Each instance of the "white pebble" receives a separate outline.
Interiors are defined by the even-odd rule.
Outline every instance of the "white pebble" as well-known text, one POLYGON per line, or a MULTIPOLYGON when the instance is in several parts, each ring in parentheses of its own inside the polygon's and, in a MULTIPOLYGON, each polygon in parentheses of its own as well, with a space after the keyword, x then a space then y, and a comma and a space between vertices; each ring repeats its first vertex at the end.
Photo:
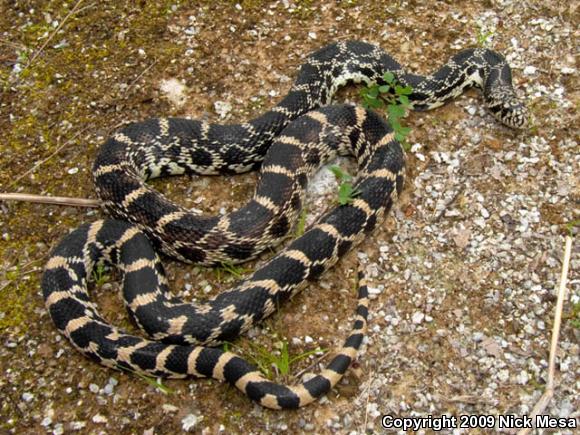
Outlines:
POLYGON ((526 66, 523 71, 523 74, 528 75, 532 75, 536 73, 537 69, 536 67, 532 66, 526 66))
POLYGON ((98 393, 100 389, 99 386, 93 383, 92 382, 89 386, 89 390, 93 393, 98 393))
POLYGON ((34 399, 34 395, 30 393, 26 392, 22 394, 22 400, 24 400, 26 402, 30 402, 34 399))
POLYGON ((67 170, 67 172, 68 174, 73 175, 79 172, 79 168, 78 167, 74 167, 67 170))
POLYGON ((165 404, 163 405, 162 406, 162 410, 167 413, 173 413, 178 411, 178 407, 175 406, 170 404, 165 404))
POLYGON ((193 414, 189 414, 184 418, 182 420, 182 428, 184 431, 188 431, 196 426, 199 420, 199 417, 193 414))
POLYGON ((108 421, 108 419, 104 416, 100 414, 97 414, 92 417, 92 421, 97 424, 106 424, 108 421))
POLYGON ((412 322, 415 324, 420 324, 423 320, 425 317, 424 313, 420 312, 415 312, 412 317, 412 322))

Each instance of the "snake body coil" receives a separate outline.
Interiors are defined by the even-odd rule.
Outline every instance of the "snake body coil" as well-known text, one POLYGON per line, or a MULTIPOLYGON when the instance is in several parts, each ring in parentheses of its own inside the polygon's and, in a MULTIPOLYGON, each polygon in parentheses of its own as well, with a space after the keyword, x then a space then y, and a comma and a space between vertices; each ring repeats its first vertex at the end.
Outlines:
POLYGON ((204 347, 232 339, 275 311, 276 307, 332 266, 342 255, 371 231, 382 219, 402 188, 404 175, 404 154, 390 127, 376 113, 348 105, 326 106, 337 88, 349 80, 373 82, 390 70, 402 85, 410 84, 414 90, 410 99, 415 109, 422 110, 439 106, 469 86, 482 87, 488 108, 504 123, 517 128, 524 124, 525 108, 514 98, 509 67, 498 53, 487 50, 466 50, 456 55, 436 73, 426 77, 405 73, 397 62, 379 48, 362 42, 353 41, 332 44, 310 55, 288 95, 274 109, 245 124, 224 126, 183 119, 157 119, 129 126, 109 139, 101 148, 93 169, 97 190, 110 214, 119 220, 106 220, 84 225, 67 236, 51 254, 41 284, 47 307, 58 329, 82 352, 107 366, 159 376, 178 377, 193 375, 225 380, 262 405, 276 409, 301 407, 328 391, 340 379, 356 355, 366 329, 366 285, 360 282, 357 316, 352 333, 330 364, 317 376, 292 388, 270 382, 241 358, 217 348, 204 347), (149 239, 166 254, 181 260, 210 264, 248 260, 266 247, 277 244, 286 236, 300 208, 307 178, 320 164, 337 155, 353 154, 358 162, 357 196, 348 204, 335 207, 305 233, 239 285, 205 303, 186 304, 169 293, 163 269, 149 239), (261 176, 254 197, 243 208, 222 217, 197 216, 164 198, 145 183, 150 178, 183 173, 210 174, 247 171, 261 165, 261 176), (87 280, 95 264, 103 260, 115 265, 122 271, 124 299, 133 319, 157 342, 124 333, 102 319, 87 292, 87 280))

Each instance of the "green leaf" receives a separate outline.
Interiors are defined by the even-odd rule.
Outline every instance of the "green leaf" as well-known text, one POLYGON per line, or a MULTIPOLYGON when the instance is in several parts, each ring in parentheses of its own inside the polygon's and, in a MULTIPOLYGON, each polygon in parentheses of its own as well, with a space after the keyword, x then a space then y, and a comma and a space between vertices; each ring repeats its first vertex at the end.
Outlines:
POLYGON ((397 118, 403 117, 405 114, 405 109, 402 107, 398 105, 389 105, 387 108, 390 117, 397 118))
POLYGON ((399 95, 408 95, 412 94, 413 90, 411 86, 407 85, 407 86, 401 88, 399 92, 396 93, 399 95))
POLYGON ((398 99, 401 105, 406 108, 407 107, 409 106, 409 100, 407 96, 403 95, 399 95, 398 99))
POLYGON ((350 179, 350 175, 343 171, 339 166, 335 165, 331 165, 329 168, 331 171, 339 181, 342 181, 350 179))
POLYGON ((405 137, 410 133, 411 129, 410 127, 405 127, 401 126, 397 131, 399 133, 405 136, 405 137))
POLYGON ((378 88, 380 93, 388 93, 391 87, 388 85, 383 85, 378 88))
POLYGON ((392 84, 394 81, 395 77, 393 73, 391 72, 385 72, 383 76, 384 81, 390 84, 392 84))

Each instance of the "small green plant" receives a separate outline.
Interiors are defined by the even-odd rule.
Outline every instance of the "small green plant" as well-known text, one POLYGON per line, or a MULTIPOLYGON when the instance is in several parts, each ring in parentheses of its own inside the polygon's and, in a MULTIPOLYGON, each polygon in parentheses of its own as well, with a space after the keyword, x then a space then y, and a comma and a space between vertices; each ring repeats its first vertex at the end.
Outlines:
POLYGON ((251 272, 251 269, 242 267, 238 265, 235 265, 231 262, 220 262, 220 266, 215 268, 214 271, 217 279, 220 283, 224 278, 225 280, 226 275, 231 275, 236 279, 240 279, 246 274, 251 272))
POLYGON ((412 129, 401 124, 401 119, 406 116, 407 111, 410 106, 409 96, 414 91, 410 85, 402 86, 397 80, 392 72, 386 72, 382 78, 383 83, 376 83, 366 87, 362 88, 361 93, 363 100, 363 106, 367 108, 386 110, 388 114, 388 120, 395 134, 395 138, 402 144, 405 149, 409 149, 409 145, 404 141, 412 129))
POLYGON ((579 329, 580 329, 580 303, 577 303, 572 305, 572 313, 569 318, 570 318, 569 322, 574 328, 579 329))
POLYGON ((302 236, 304 234, 305 230, 306 223, 307 211, 306 207, 303 207, 300 213, 300 215, 298 221, 296 225, 295 236, 298 237, 302 236))
POLYGON ((575 221, 571 221, 565 224, 565 227, 570 237, 573 237, 573 231, 576 226, 580 226, 580 220, 573 220, 575 221))
POLYGON ((478 26, 477 37, 477 42, 478 46, 482 47, 486 47, 488 45, 489 39, 489 38, 493 36, 494 32, 492 31, 486 31, 482 26, 478 26))
POLYGON ((300 354, 295 356, 291 356, 289 351, 288 342, 285 340, 281 340, 275 344, 278 350, 277 352, 272 352, 260 345, 250 342, 249 343, 253 350, 257 354, 250 357, 262 373, 271 380, 273 375, 271 368, 274 367, 277 373, 282 376, 287 376, 290 372, 291 365, 296 362, 306 358, 311 355, 326 351, 325 349, 317 348, 300 354))
POLYGON ((156 378, 142 374, 143 373, 135 372, 134 371, 130 373, 132 373, 150 385, 157 389, 164 394, 168 395, 174 393, 175 391, 161 382, 161 378, 156 378))
POLYGON ((349 204, 353 202, 354 198, 360 195, 360 191, 352 186, 352 176, 345 172, 340 167, 336 165, 332 165, 330 169, 336 177, 340 183, 338 191, 338 204, 343 205, 349 204))
POLYGON ((175 391, 161 382, 161 378, 157 378, 138 372, 127 367, 122 367, 121 370, 133 375, 134 375, 143 380, 160 391, 164 394, 168 395, 174 393, 175 391))
POLYGON ((93 281, 97 287, 100 287, 108 281, 109 281, 110 277, 109 276, 106 272, 106 268, 104 264, 102 263, 98 263, 94 269, 91 276, 93 281))

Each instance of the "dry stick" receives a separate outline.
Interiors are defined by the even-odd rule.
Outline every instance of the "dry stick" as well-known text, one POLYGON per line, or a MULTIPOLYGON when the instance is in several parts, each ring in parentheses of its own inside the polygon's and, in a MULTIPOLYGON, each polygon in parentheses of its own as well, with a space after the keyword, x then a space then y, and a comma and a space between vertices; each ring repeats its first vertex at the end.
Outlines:
POLYGON ((125 92, 126 93, 146 74, 150 69, 158 63, 158 60, 154 60, 154 62, 153 62, 148 66, 131 82, 126 89, 125 92))
POLYGON ((24 68, 23 71, 27 70, 33 63, 46 47, 48 44, 61 29, 70 17, 76 13, 78 8, 83 0, 78 0, 74 6, 57 27, 50 35, 41 46, 33 55, 28 62, 24 68))
POLYGON ((0 193, 0 201, 7 201, 11 200, 18 201, 22 201, 48 204, 65 205, 83 207, 99 207, 101 203, 99 200, 91 199, 68 197, 54 197, 31 194, 9 193, 0 193))
POLYGON ((19 176, 11 183, 9 187, 13 187, 17 182, 37 169, 41 165, 52 158, 66 146, 70 144, 79 136, 88 129, 85 128, 75 134, 67 141, 61 145, 52 153, 47 157, 37 163, 31 168, 19 176))
MULTIPOLYGON (((571 255, 572 241, 571 237, 567 236, 565 242, 565 251, 559 288, 554 322, 550 350, 548 377, 546 388, 544 393, 535 406, 530 415, 533 423, 537 415, 541 414, 546 408, 554 394, 554 385, 555 369, 557 348, 559 337, 563 306, 566 289, 567 277, 571 255)), ((518 432, 518 435, 526 435, 530 433, 531 429, 527 428, 518 432)))

